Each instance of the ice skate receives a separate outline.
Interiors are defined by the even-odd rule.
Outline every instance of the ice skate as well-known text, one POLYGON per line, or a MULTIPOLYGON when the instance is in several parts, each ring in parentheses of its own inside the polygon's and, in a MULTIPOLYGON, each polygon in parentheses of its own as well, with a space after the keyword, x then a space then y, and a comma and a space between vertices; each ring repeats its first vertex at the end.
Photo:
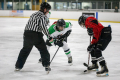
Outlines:
POLYGON ((15 71, 20 71, 22 69, 18 68, 15 68, 15 71))
POLYGON ((70 57, 68 57, 68 63, 71 67, 72 63, 72 56, 70 57))
POLYGON ((48 66, 49 67, 45 67, 46 74, 50 74, 49 73, 51 70, 52 69, 48 66))
POLYGON ((106 66, 101 66, 101 71, 96 72, 97 76, 100 77, 105 76, 109 76, 108 71, 109 73, 107 66, 105 65, 106 66))
POLYGON ((84 63, 83 64, 86 68, 87 66, 87 70, 84 70, 84 73, 90 73, 92 71, 98 71, 98 67, 97 63, 95 64, 90 65, 92 66, 88 66, 88 64, 84 63))

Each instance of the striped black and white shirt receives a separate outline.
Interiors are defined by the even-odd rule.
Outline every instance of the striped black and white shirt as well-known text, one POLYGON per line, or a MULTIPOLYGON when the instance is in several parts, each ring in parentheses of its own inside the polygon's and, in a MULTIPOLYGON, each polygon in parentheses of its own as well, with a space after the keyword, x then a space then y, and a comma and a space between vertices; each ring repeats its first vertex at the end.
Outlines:
POLYGON ((43 12, 39 11, 35 13, 33 13, 30 17, 30 19, 29 19, 27 24, 26 25, 25 30, 35 31, 36 32, 43 32, 48 38, 49 36, 49 35, 47 27, 47 18, 44 14, 43 12))

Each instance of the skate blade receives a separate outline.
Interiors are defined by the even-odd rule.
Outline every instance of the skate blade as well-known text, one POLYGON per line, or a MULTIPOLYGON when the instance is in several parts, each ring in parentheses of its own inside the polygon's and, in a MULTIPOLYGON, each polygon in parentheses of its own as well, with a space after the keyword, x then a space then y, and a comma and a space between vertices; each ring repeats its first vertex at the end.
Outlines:
POLYGON ((97 68, 96 71, 99 71, 97 68))
POLYGON ((84 70, 85 75, 87 73, 89 73, 89 70, 84 70))
POLYGON ((106 73, 101 74, 97 74, 97 77, 106 77, 110 75, 106 72, 106 73))
POLYGON ((90 71, 98 71, 98 69, 93 69, 91 70, 87 70, 90 71))
POLYGON ((16 69, 13 71, 20 71, 22 69, 16 69))
POLYGON ((98 71, 98 69, 94 69, 91 71, 98 71))
POLYGON ((91 70, 84 70, 85 75, 86 73, 90 73, 94 71, 98 71, 98 69, 95 69, 91 70))
POLYGON ((71 66, 74 64, 70 63, 68 64, 71 66))
POLYGON ((88 64, 84 63, 82 64, 86 67, 88 67, 88 64))

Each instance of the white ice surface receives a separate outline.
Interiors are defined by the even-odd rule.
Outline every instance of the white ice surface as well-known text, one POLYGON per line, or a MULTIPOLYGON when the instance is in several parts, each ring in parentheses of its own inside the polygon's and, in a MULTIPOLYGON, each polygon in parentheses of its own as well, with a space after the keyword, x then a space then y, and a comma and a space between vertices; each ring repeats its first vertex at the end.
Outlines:
MULTIPOLYGON (((92 72, 88 74, 84 74, 83 71, 87 68, 83 66, 84 61, 85 62, 87 63, 88 58, 88 54, 86 50, 86 49, 89 44, 89 36, 87 35, 87 31, 79 26, 77 21, 70 21, 73 25, 72 32, 68 39, 68 44, 71 50, 71 53, 73 57, 73 65, 71 66, 68 65, 67 61, 67 57, 63 51, 62 48, 60 48, 51 65, 51 68, 52 70, 49 75, 46 75, 46 73, 42 64, 38 63, 38 60, 40 57, 39 51, 34 47, 31 52, 27 59, 27 60, 23 68, 20 72, 16 72, 14 71, 15 67, 15 65, 19 52, 21 49, 23 45, 23 34, 25 26, 28 20, 28 18, 0 18, 0 80, 120 80, 120 23, 102 23, 104 26, 111 25, 113 32, 112 34, 113 38, 111 42, 105 51, 103 51, 103 56, 104 56, 108 66, 109 72, 110 77, 96 77, 96 72, 92 72)), ((53 46, 54 47, 51 47, 50 51, 51 59, 58 47, 53 46)), ((56 20, 50 20, 51 24, 56 20)), ((46 37, 44 34, 44 38, 46 39, 46 37)))

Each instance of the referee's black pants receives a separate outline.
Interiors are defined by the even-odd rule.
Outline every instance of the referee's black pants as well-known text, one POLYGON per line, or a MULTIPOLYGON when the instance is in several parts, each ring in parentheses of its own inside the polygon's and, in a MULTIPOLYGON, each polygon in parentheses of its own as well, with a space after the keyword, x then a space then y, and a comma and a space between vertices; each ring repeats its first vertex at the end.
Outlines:
POLYGON ((22 69, 25 63, 27 58, 31 51, 34 45, 35 45, 35 46, 40 52, 40 53, 42 60, 42 65, 45 67, 50 65, 50 55, 48 51, 45 43, 43 38, 43 34, 40 32, 29 31, 25 31, 24 34, 23 48, 21 50, 18 57, 17 61, 15 65, 16 68, 18 68, 22 69))

